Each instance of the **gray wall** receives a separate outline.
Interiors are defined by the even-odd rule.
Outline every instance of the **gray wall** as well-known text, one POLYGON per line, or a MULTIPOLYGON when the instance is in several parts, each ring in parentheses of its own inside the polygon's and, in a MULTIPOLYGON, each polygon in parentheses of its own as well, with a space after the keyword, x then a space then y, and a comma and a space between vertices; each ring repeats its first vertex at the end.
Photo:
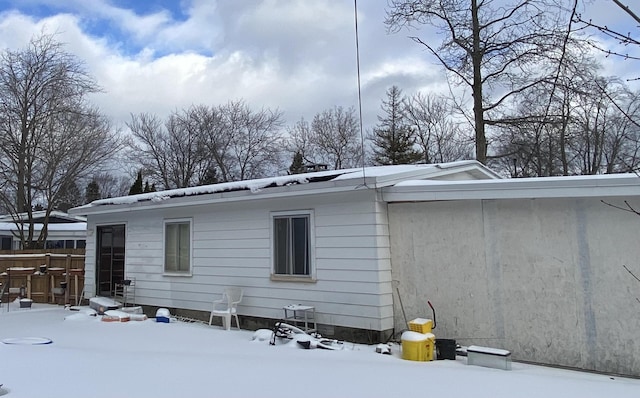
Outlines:
MULTIPOLYGON (((400 303, 402 302, 407 319, 432 316, 426 300, 431 301, 436 309, 437 320, 436 337, 457 339, 463 345, 481 345, 511 350, 513 359, 640 376, 640 301, 640 284, 622 266, 626 265, 640 276, 640 216, 604 205, 599 199, 568 199, 469 200, 389 204, 392 269, 394 284, 394 311, 396 331, 407 328, 400 303)), ((636 209, 640 209, 640 199, 626 198, 636 209)), ((622 206, 624 198, 604 199, 622 206)))

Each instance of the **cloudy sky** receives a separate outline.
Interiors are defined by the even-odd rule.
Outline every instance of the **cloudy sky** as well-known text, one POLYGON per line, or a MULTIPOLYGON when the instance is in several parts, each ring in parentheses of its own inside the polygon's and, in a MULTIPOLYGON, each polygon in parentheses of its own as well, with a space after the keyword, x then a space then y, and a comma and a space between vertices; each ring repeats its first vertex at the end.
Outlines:
MULTIPOLYGON (((91 99, 120 126, 130 119, 130 113, 151 112, 164 117, 173 110, 185 108, 192 104, 219 105, 231 100, 243 99, 254 109, 266 107, 284 112, 286 122, 291 124, 303 117, 310 120, 314 114, 337 105, 357 108, 357 73, 353 0, 57 0, 0 0, 0 49, 25 47, 31 37, 43 31, 58 34, 58 40, 67 44, 67 50, 82 59, 105 92, 91 99)), ((364 126, 374 125, 381 101, 390 86, 397 85, 407 93, 448 90, 440 67, 421 47, 407 38, 408 33, 387 34, 384 23, 386 0, 362 0, 357 3, 364 126)), ((609 0, 594 0, 584 13, 610 25, 630 18, 609 0)), ((628 64, 605 59, 610 68, 628 68, 628 64)))

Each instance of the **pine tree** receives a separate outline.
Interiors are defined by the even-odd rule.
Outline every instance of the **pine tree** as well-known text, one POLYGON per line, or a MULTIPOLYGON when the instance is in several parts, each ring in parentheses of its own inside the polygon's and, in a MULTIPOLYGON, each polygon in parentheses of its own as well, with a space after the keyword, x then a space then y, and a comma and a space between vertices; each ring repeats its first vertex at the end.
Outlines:
POLYGON ((209 185, 216 184, 219 182, 218 178, 218 174, 216 168, 212 166, 211 166, 206 169, 204 173, 200 179, 198 185, 209 185))
POLYGON ((85 192, 85 203, 90 203, 96 200, 97 200, 101 199, 101 195, 99 186, 95 180, 92 180, 87 186, 85 192))
POLYGON ((305 169, 304 166, 303 158, 302 154, 298 151, 299 152, 296 152, 293 158, 292 164, 290 166, 289 170, 289 174, 297 174, 304 173, 305 169))
POLYGON ((387 92, 387 101, 383 100, 381 107, 385 114, 384 116, 378 116, 379 122, 373 130, 373 144, 374 162, 379 165, 413 164, 421 159, 420 153, 414 149, 415 138, 404 113, 405 100, 402 97, 402 91, 396 86, 392 86, 387 92))
POLYGON ((129 194, 130 195, 140 194, 143 193, 143 186, 142 175, 141 171, 138 171, 137 177, 130 189, 129 194))

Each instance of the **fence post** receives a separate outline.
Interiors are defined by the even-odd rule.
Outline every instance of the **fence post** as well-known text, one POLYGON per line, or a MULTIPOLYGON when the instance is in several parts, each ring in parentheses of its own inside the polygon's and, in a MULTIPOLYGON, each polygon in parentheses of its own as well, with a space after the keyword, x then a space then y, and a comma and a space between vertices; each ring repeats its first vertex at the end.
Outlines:
POLYGON ((55 294, 54 287, 55 276, 51 274, 50 269, 51 262, 51 258, 50 253, 45 253, 45 264, 47 271, 48 284, 47 291, 47 302, 55 304, 55 294))
POLYGON ((67 303, 68 305, 70 300, 69 296, 70 286, 70 275, 71 255, 67 254, 66 258, 65 267, 65 280, 66 284, 65 295, 65 306, 67 303))

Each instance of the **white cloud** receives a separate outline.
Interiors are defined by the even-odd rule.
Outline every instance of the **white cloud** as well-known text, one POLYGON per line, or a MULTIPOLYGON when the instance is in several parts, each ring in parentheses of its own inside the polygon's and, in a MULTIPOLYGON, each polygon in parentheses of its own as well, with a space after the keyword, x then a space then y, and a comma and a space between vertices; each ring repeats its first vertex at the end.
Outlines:
MULTIPOLYGON (((32 0, 36 2, 49 1, 67 12, 40 19, 14 12, 0 13, 0 48, 17 48, 25 45, 31 37, 44 29, 50 32, 59 32, 59 40, 68 44, 68 50, 86 62, 88 69, 106 91, 91 97, 93 101, 119 125, 128 120, 130 113, 151 112, 163 117, 173 110, 196 104, 218 105, 230 100, 245 99, 253 108, 268 107, 284 111, 287 122, 292 123, 303 116, 309 120, 316 113, 336 105, 358 107, 353 1, 349 0, 259 0, 231 1, 195 0, 180 2, 181 12, 151 8, 143 13, 117 7, 108 1, 69 0, 63 3, 50 0, 32 0), (103 27, 115 29, 112 33, 98 34, 103 27)), ((406 32, 389 35, 384 25, 385 3, 381 1, 359 2, 358 18, 364 119, 365 126, 373 125, 386 89, 396 84, 408 95, 420 90, 448 92, 442 70, 421 46, 406 37, 406 32)))
MULTIPOLYGON (((11 41, 13 46, 25 45, 30 37, 43 29, 59 32, 59 39, 68 44, 68 49, 86 62, 91 72, 107 92, 94 96, 94 101, 122 125, 130 113, 151 112, 161 115, 197 103, 214 105, 241 98, 256 108, 264 106, 281 109, 291 123, 301 117, 310 118, 316 113, 336 105, 357 107, 356 62, 353 5, 350 1, 289 1, 275 0, 242 2, 193 1, 184 11, 186 20, 172 20, 168 12, 157 12, 140 16, 129 10, 119 9, 104 2, 91 2, 91 8, 79 0, 70 4, 77 9, 77 14, 61 14, 39 20, 17 13, 4 14, 0 20, 0 44, 8 45, 8 38, 20 31, 19 40, 11 41), (91 20, 101 18, 129 33, 141 49, 133 53, 125 48, 127 43, 113 42, 114 35, 96 37, 83 30, 91 20)), ((383 42, 406 43, 408 48, 417 53, 421 50, 403 37, 386 36, 381 20, 373 20, 361 11, 362 26, 361 51, 363 75, 375 77, 376 85, 365 78, 363 91, 374 97, 367 99, 373 109, 377 109, 387 87, 379 87, 380 82, 390 85, 420 76, 420 56, 398 58, 394 55, 406 50, 383 42)))

